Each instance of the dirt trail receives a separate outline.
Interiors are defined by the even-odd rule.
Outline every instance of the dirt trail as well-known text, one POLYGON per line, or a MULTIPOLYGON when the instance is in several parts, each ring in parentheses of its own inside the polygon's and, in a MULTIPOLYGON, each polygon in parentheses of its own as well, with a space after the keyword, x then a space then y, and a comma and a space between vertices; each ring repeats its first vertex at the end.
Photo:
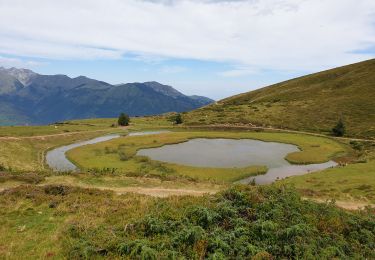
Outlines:
MULTIPOLYGON (((336 206, 344 209, 351 210, 358 210, 363 209, 368 206, 371 207, 375 207, 375 204, 369 203, 370 202, 356 201, 346 201, 336 200, 335 203, 336 206)), ((326 203, 327 201, 327 199, 314 198, 304 198, 302 199, 310 200, 320 203, 326 203)))
MULTIPOLYGON (((151 178, 146 178, 128 177, 121 180, 126 181, 138 181, 140 183, 121 187, 117 186, 107 185, 103 183, 94 185, 83 182, 71 176, 55 176, 53 177, 48 177, 41 183, 37 186, 54 185, 65 185, 86 188, 92 188, 102 190, 109 190, 115 192, 116 194, 135 193, 157 197, 180 196, 188 195, 193 196, 201 196, 205 194, 213 194, 225 188, 225 186, 213 184, 193 183, 177 183, 173 181, 165 181, 155 180, 151 178)), ((104 180, 106 180, 104 176, 104 180)))
MULTIPOLYGON (((63 185, 67 185, 79 187, 84 188, 93 188, 101 190, 107 190, 112 191, 119 195, 130 193, 135 193, 155 197, 159 197, 163 198, 171 196, 202 196, 208 194, 214 194, 220 191, 220 189, 196 189, 176 188, 154 187, 143 187, 141 186, 123 187, 93 186, 79 183, 60 183, 63 185)), ((363 209, 368 206, 375 208, 375 204, 372 204, 368 202, 358 201, 337 201, 336 199, 335 204, 336 206, 347 210, 359 210, 363 209)), ((304 200, 309 200, 320 203, 326 203, 329 199, 317 198, 309 198, 303 197, 304 200)), ((11 189, 17 186, 13 184, 8 187, 0 187, 0 192, 1 192, 7 189, 11 189)), ((48 185, 52 183, 44 183, 37 186, 44 186, 48 185)), ((57 183, 53 183, 54 184, 57 185, 57 183)), ((18 185, 22 185, 21 183, 18 185)))
MULTIPOLYGON (((96 188, 102 190, 109 190, 113 191, 119 195, 129 193, 136 193, 156 197, 182 196, 187 196, 185 195, 194 196, 202 196, 206 194, 215 194, 220 190, 210 189, 212 190, 204 189, 187 189, 183 188, 179 189, 175 188, 171 188, 155 187, 151 188, 147 187, 99 187, 92 187, 90 188, 96 188)), ((375 205, 367 202, 353 201, 335 201, 335 205, 338 207, 349 210, 355 210, 364 209, 366 206, 375 207, 375 205)), ((304 198, 309 199, 319 203, 324 203, 328 200, 324 199, 316 199, 304 198)), ((85 185, 77 185, 83 187, 91 187, 85 185)))
POLYGON ((216 190, 204 190, 184 189, 180 189, 164 188, 158 187, 154 188, 136 187, 123 187, 119 188, 107 187, 95 187, 101 190, 111 190, 120 195, 122 194, 131 193, 136 193, 155 197, 159 197, 180 196, 187 196, 185 195, 194 196, 202 196, 206 194, 213 194, 217 192, 216 190))
MULTIPOLYGON (((235 129, 252 130, 256 129, 263 130, 267 130, 283 132, 291 133, 304 134, 335 139, 338 140, 349 140, 358 141, 375 142, 375 139, 356 138, 346 137, 335 137, 317 133, 302 131, 285 129, 270 127, 262 127, 254 125, 250 123, 247 125, 237 125, 225 124, 205 125, 181 126, 180 128, 206 128, 229 129, 235 129)), ((100 132, 105 132, 114 129, 112 128, 105 129, 94 130, 84 131, 79 131, 62 133, 54 134, 43 135, 29 136, 0 136, 0 140, 10 140, 31 139, 42 139, 50 137, 59 136, 65 136, 77 134, 81 133, 100 132)), ((117 129, 128 129, 128 127, 120 127, 117 129)))
MULTIPOLYGON (((135 186, 131 187, 116 187, 100 186, 96 186, 86 185, 78 183, 74 184, 68 183, 61 183, 61 185, 66 185, 78 187, 83 188, 92 188, 101 190, 106 191, 104 190, 112 191, 119 195, 130 193, 134 193, 146 195, 154 197, 159 197, 163 198, 171 196, 202 196, 206 194, 213 194, 217 193, 220 189, 197 189, 175 188, 153 187, 143 187, 139 186, 139 187, 135 186)), ((3 190, 11 189, 24 184, 20 183, 17 185, 11 185, 8 187, 4 186, 0 188, 0 192, 5 191, 3 190)), ((45 186, 51 184, 43 183, 36 186, 45 186)), ((55 185, 59 185, 56 182, 55 185)))
POLYGON ((68 132, 53 134, 44 135, 26 136, 0 136, 0 140, 13 140, 32 139, 42 139, 51 137, 62 136, 66 136, 84 133, 104 132, 106 132, 110 130, 113 130, 113 128, 110 128, 106 129, 92 130, 86 131, 82 131, 68 132))
POLYGON ((253 130, 259 129, 260 130, 266 130, 282 132, 290 133, 303 134, 321 137, 324 137, 339 140, 361 141, 368 142, 374 142, 375 144, 375 139, 356 138, 346 137, 338 137, 330 136, 322 134, 310 132, 294 130, 285 129, 269 127, 264 127, 256 126, 252 124, 246 125, 240 125, 220 124, 216 124, 214 125, 202 125, 186 126, 182 126, 182 128, 203 128, 232 129, 253 130))
POLYGON ((66 185, 84 188, 93 188, 101 190, 109 190, 114 192, 119 195, 129 193, 135 193, 157 197, 180 196, 188 195, 193 196, 201 196, 205 194, 213 194, 219 191, 221 189, 217 187, 187 187, 183 188, 167 187, 157 184, 151 187, 146 187, 141 184, 134 186, 116 187, 101 185, 91 185, 84 183, 78 181, 70 178, 64 178, 63 180, 59 179, 55 180, 53 179, 49 179, 45 182, 40 184, 39 186, 51 185, 66 185))

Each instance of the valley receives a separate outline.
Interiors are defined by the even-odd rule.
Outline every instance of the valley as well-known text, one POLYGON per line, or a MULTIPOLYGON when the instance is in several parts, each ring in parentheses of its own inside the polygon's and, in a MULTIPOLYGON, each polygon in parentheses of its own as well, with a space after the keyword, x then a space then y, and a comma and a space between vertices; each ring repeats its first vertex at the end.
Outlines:
MULTIPOLYGON (((238 140, 247 139, 296 144, 302 151, 286 154, 286 160, 293 164, 310 164, 323 163, 331 159, 337 161, 341 166, 302 176, 285 179, 281 183, 292 183, 306 197, 344 200, 373 203, 374 199, 372 174, 373 154, 374 147, 371 142, 359 150, 353 148, 349 140, 339 141, 324 137, 318 137, 313 135, 264 131, 230 131, 192 130, 182 127, 174 127, 165 119, 158 118, 152 123, 146 123, 151 119, 136 118, 128 129, 106 127, 115 120, 109 119, 96 121, 91 119, 91 126, 80 132, 65 132, 52 135, 44 129, 50 126, 40 127, 39 131, 49 133, 44 136, 35 131, 35 127, 30 127, 30 133, 36 136, 25 136, 23 132, 19 136, 3 137, 0 161, 3 168, 11 170, 15 176, 24 172, 31 171, 38 172, 46 179, 45 184, 52 183, 73 184, 75 179, 79 186, 89 187, 91 184, 102 189, 109 188, 114 185, 118 188, 132 187, 161 188, 167 188, 178 189, 180 185, 191 190, 199 183, 216 186, 215 190, 219 190, 219 186, 226 187, 230 183, 253 175, 264 174, 268 169, 263 165, 233 168, 195 167, 185 165, 154 161, 146 157, 136 156, 136 152, 140 149, 155 147, 184 142, 190 139, 203 138, 222 138, 238 140), (48 150, 66 144, 118 132, 122 137, 95 144, 79 147, 68 151, 67 156, 70 160, 80 167, 82 173, 75 174, 67 172, 61 176, 50 171, 43 158, 48 150), (170 132, 143 136, 127 136, 129 131, 154 131, 158 129, 169 129, 170 132), (361 187, 362 180, 366 180, 366 187, 361 187), (103 128, 94 131, 90 127, 103 128), (13 157, 17 150, 18 157, 13 157)), ((4 189, 9 185, 22 184, 22 181, 13 181, 11 176, 9 181, 3 182, 0 186, 4 189)), ((72 124, 74 130, 83 121, 78 121, 72 124)))
MULTIPOLYGON (((152 251, 156 243, 162 243, 169 248, 168 244, 177 231, 151 231, 158 235, 143 235, 143 223, 155 223, 163 230, 168 217, 162 214, 173 214, 176 221, 192 210, 207 211, 212 214, 223 207, 217 200, 232 201, 232 207, 241 201, 239 196, 246 196, 258 211, 267 209, 264 200, 278 208, 287 203, 289 211, 299 211, 301 207, 312 216, 323 210, 329 210, 333 216, 318 221, 329 224, 341 213, 342 225, 360 213, 347 213, 326 201, 337 200, 337 205, 351 210, 374 204, 373 157, 374 147, 370 143, 364 146, 361 151, 354 149, 349 140, 337 140, 329 137, 265 130, 261 131, 194 129, 188 127, 171 125, 167 117, 133 118, 129 127, 110 127, 116 119, 90 120, 88 126, 86 121, 72 121, 60 130, 50 126, 30 127, 28 137, 26 127, 15 136, 10 136, 9 128, 3 128, 1 164, 6 166, 0 176, 0 184, 2 209, 1 232, 6 235, 0 239, 2 252, 12 258, 20 257, 19 253, 28 250, 33 258, 40 258, 48 255, 78 257, 107 255, 117 256, 131 254, 120 250, 123 241, 129 241, 127 247, 134 248, 138 240, 143 246, 141 253, 159 255, 158 251, 152 251), (334 160, 348 165, 281 180, 272 185, 246 186, 232 185, 236 181, 256 174, 264 174, 267 168, 261 165, 242 168, 217 168, 195 167, 156 161, 135 154, 138 150, 195 140, 198 138, 237 140, 258 140, 298 145, 301 150, 287 154, 286 159, 293 164, 318 163, 334 160), (82 169, 78 172, 55 172, 50 170, 43 159, 47 151, 55 147, 114 133, 122 135, 118 138, 94 144, 77 147, 67 152, 68 158, 82 169), (127 136, 132 132, 166 131, 157 134, 127 136), (24 237, 34 237, 30 241, 24 237), (131 227, 130 231, 121 231, 131 227), (291 183, 296 189, 290 188, 291 183), (364 155, 368 161, 363 161, 364 155), (151 211, 154 217, 150 219, 151 211)), ((177 249, 188 257, 197 250, 194 245, 207 236, 222 237, 225 233, 212 233, 210 226, 215 224, 201 224, 192 222, 196 224, 177 224, 189 232, 198 232, 199 237, 191 242, 188 251, 177 249), (189 231, 194 225, 203 229, 189 231)), ((253 254, 263 254, 262 243, 252 249, 253 254)), ((360 255, 372 255, 367 247, 362 247, 360 255)), ((292 224, 285 222, 278 229, 286 228, 292 224)), ((329 234, 342 231, 338 229, 330 229, 329 234)), ((326 251, 320 251, 320 255, 332 255, 326 251)), ((288 215, 285 210, 276 214, 288 215)), ((320 230, 324 230, 325 226, 316 226, 320 230)), ((300 218, 297 223, 307 223, 300 218)), ((250 230, 247 225, 244 230, 250 230)))
MULTIPOLYGON (((177 113, 169 113, 156 116, 131 117, 129 126, 118 126, 116 118, 70 120, 42 126, 0 126, 0 231, 3 235, 0 239, 0 254, 10 258, 21 258, 24 251, 28 251, 31 258, 138 258, 152 259, 180 257, 187 258, 210 258, 230 256, 241 258, 250 255, 256 259, 293 258, 373 258, 375 187, 375 144, 372 133, 371 108, 367 118, 360 123, 345 116, 348 132, 342 137, 333 137, 328 128, 336 122, 323 114, 320 121, 307 117, 295 124, 278 125, 267 113, 273 106, 260 110, 267 123, 255 124, 259 117, 249 114, 255 121, 247 122, 242 116, 250 106, 234 102, 237 96, 193 111, 181 113, 182 124, 172 123, 177 113), (304 126, 304 120, 322 125, 313 129, 304 126), (266 182, 260 182, 269 173, 277 173, 276 177, 266 182), (66 168, 61 160, 67 160, 71 167, 66 168)), ((251 102, 245 96, 255 94, 251 93, 239 97, 243 102, 251 102)))

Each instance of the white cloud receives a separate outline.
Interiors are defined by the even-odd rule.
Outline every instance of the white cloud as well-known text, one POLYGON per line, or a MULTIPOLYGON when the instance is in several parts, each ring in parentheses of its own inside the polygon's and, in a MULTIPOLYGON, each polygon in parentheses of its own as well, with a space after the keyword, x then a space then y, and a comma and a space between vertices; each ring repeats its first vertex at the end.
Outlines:
POLYGON ((182 66, 173 66, 169 65, 171 66, 162 66, 159 71, 162 73, 167 74, 174 74, 183 72, 187 71, 187 68, 182 66))
POLYGON ((219 73, 219 75, 226 77, 232 77, 245 76, 258 73, 260 71, 252 67, 235 67, 235 68, 230 70, 224 71, 219 73))
POLYGON ((0 67, 4 67, 8 68, 13 67, 32 68, 34 68, 42 65, 46 65, 46 63, 44 62, 35 61, 31 60, 27 60, 16 58, 12 58, 1 56, 0 57, 0 67))
MULTIPOLYGON (((144 56, 167 58, 186 58, 203 60, 228 61, 244 67, 275 69, 308 70, 317 70, 370 58, 374 54, 352 53, 355 50, 368 48, 375 45, 375 0, 328 0, 324 1, 308 0, 251 0, 247 1, 181 0, 140 1, 132 0, 71 0, 61 1, 39 0, 0 0, 0 52, 4 54, 57 59, 117 59, 128 53, 139 53, 144 56)), ((231 74, 240 73, 241 69, 235 69, 231 74)))

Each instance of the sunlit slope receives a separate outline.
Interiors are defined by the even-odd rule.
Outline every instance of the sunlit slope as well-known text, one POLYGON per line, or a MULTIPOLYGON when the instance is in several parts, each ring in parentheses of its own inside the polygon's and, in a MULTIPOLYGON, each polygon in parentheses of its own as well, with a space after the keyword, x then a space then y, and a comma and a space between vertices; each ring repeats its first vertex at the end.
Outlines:
POLYGON ((283 82, 260 89, 228 98, 217 103, 194 111, 185 115, 185 124, 225 124, 223 123, 265 125, 274 127, 321 132, 327 132, 335 125, 339 118, 343 116, 349 135, 358 136, 370 136, 375 137, 375 59, 370 60, 309 75, 283 82))

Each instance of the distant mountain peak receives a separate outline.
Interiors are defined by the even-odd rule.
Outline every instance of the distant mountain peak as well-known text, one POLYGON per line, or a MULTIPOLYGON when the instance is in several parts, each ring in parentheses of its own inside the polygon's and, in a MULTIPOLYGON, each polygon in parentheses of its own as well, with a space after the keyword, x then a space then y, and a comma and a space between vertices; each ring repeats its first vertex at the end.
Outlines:
POLYGON ((180 92, 172 87, 168 85, 165 85, 155 81, 150 81, 148 82, 144 82, 143 84, 151 88, 155 91, 160 93, 166 95, 176 98, 186 96, 180 92))
POLYGON ((7 69, 3 67, 0 67, 0 71, 4 72, 14 77, 21 82, 24 86, 28 86, 31 82, 32 79, 38 75, 38 74, 32 71, 32 70, 21 68, 16 68, 14 67, 7 69))
POLYGON ((79 76, 72 79, 90 79, 88 77, 81 75, 79 76))

